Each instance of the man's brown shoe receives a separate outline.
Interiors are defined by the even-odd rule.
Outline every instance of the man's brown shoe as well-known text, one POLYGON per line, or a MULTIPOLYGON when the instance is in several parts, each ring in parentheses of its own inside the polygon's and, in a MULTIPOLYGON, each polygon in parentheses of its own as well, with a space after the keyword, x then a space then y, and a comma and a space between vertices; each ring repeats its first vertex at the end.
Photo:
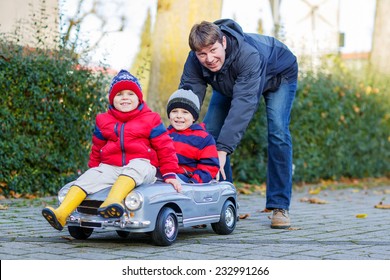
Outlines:
POLYGON ((271 219, 271 228, 276 229, 286 229, 290 227, 291 225, 290 219, 289 216, 288 211, 284 209, 273 209, 273 211, 271 219))

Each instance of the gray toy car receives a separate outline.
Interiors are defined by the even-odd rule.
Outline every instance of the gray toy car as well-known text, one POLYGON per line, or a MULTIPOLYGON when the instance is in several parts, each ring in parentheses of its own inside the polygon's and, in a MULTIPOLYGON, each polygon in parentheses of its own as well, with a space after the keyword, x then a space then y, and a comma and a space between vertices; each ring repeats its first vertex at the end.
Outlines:
MULTIPOLYGON (((232 233, 235 229, 238 218, 238 210, 237 193, 234 185, 228 182, 213 182, 206 184, 182 184, 182 193, 177 193, 171 185, 159 181, 153 184, 139 186, 127 195, 124 201, 125 213, 121 218, 104 218, 97 215, 97 210, 107 196, 110 188, 104 189, 92 195, 88 195, 78 208, 70 215, 67 222, 68 230, 71 236, 77 239, 87 239, 94 230, 115 230, 120 237, 128 237, 130 233, 151 233, 151 237, 156 245, 168 246, 175 242, 179 227, 187 227, 205 224, 210 224, 215 233, 225 235, 232 233)), ((57 200, 61 203, 72 184, 68 183, 59 192, 57 200)))

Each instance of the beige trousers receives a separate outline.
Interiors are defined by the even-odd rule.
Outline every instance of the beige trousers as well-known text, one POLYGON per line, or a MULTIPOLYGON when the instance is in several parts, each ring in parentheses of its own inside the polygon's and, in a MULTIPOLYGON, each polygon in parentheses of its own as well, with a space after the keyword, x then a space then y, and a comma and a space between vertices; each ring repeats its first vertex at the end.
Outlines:
POLYGON ((105 188, 112 186, 117 179, 119 175, 123 175, 131 177, 136 183, 136 187, 142 184, 147 184, 154 183, 156 179, 156 168, 146 159, 138 158, 130 161, 126 166, 120 167, 110 165, 101 163, 98 167, 91 168, 84 173, 76 180, 71 184, 77 186, 83 189, 87 194, 91 194, 99 191, 105 188))

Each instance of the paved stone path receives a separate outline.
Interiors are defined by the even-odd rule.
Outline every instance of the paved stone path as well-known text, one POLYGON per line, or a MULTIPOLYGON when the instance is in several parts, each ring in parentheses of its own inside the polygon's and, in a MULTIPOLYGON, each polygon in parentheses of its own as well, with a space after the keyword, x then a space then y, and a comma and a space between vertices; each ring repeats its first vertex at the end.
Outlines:
POLYGON ((9 208, 5 210, 0 210, 0 260, 7 260, 128 260, 136 259, 143 260, 311 260, 390 260, 390 209, 378 209, 373 207, 379 203, 390 204, 390 187, 378 187, 365 190, 358 189, 326 190, 316 195, 310 195, 307 190, 294 191, 290 213, 293 224, 291 230, 278 230, 270 229, 269 213, 261 212, 265 204, 265 197, 259 193, 239 196, 240 214, 250 214, 248 218, 239 221, 233 234, 226 236, 215 235, 210 226, 204 229, 195 229, 191 228, 181 229, 176 243, 169 247, 153 246, 147 234, 135 234, 126 239, 122 239, 113 232, 94 232, 88 240, 74 240, 66 230, 58 232, 51 228, 39 213, 46 203, 54 205, 56 200, 52 197, 33 201, 21 199, 13 200, 1 200, 0 204, 9 208), (304 201, 310 198, 324 199, 327 204, 315 204, 304 201), (356 218, 357 214, 366 214, 366 218, 356 218))

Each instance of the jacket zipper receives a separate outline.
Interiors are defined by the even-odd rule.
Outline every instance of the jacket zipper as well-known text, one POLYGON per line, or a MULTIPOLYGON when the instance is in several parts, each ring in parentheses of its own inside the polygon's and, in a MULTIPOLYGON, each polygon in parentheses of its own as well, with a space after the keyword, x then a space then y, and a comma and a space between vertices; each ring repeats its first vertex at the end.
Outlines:
POLYGON ((122 153, 122 166, 125 166, 126 164, 126 156, 124 144, 124 132, 125 124, 124 122, 121 126, 120 133, 120 145, 122 153))

